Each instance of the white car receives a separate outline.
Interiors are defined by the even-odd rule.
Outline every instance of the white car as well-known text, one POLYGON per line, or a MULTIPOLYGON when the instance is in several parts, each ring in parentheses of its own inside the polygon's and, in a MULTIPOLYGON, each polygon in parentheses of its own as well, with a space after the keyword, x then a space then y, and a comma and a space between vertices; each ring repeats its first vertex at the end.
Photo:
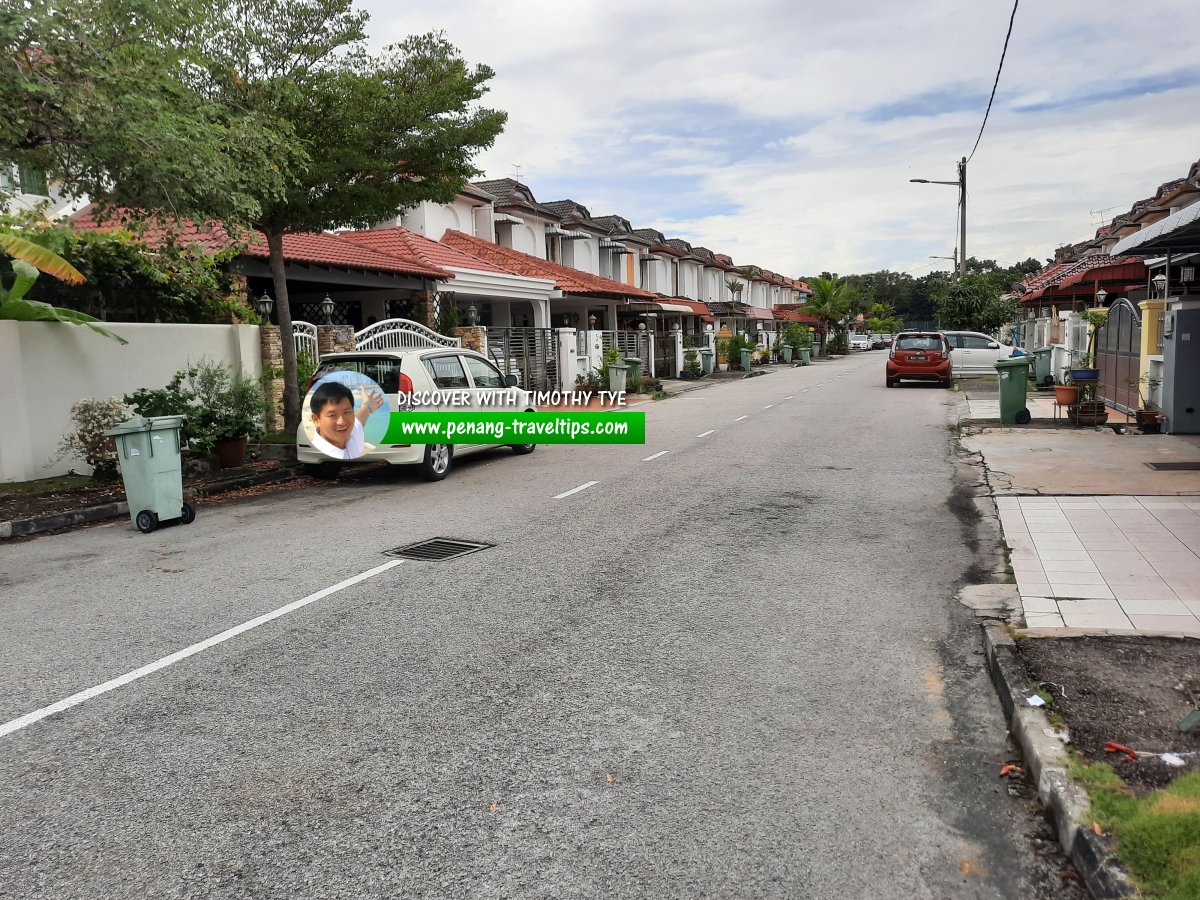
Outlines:
POLYGON ((861 334, 851 334, 849 337, 849 350, 868 350, 872 349, 872 341, 869 335, 861 334))
POLYGON ((994 364, 997 360, 1010 358, 1013 348, 1001 344, 994 338, 982 333, 963 331, 943 331, 951 348, 952 371, 955 376, 968 375, 996 375, 994 364))
MULTIPOLYGON (((313 377, 313 384, 332 372, 349 371, 364 375, 379 384, 385 395, 389 413, 412 407, 401 405, 401 394, 414 396, 440 394, 448 399, 447 405, 436 407, 425 405, 416 408, 428 411, 457 412, 536 411, 529 393, 516 386, 516 376, 503 376, 493 363, 477 352, 454 347, 439 346, 427 348, 346 352, 324 354, 313 377)), ((335 477, 341 465, 357 462, 386 462, 393 465, 417 465, 423 478, 433 481, 445 479, 455 458, 495 448, 496 444, 414 444, 376 446, 354 461, 333 460, 313 446, 307 422, 311 421, 308 409, 301 409, 302 420, 296 434, 297 456, 308 474, 318 478, 329 479, 335 477)), ((515 454, 527 454, 534 451, 535 444, 510 445, 515 454)))

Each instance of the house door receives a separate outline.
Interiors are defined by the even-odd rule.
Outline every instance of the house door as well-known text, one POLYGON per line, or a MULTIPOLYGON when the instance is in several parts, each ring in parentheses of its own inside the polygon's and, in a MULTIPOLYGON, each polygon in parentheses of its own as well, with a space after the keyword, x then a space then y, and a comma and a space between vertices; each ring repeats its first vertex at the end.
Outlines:
POLYGON ((1141 329, 1140 312, 1129 300, 1120 297, 1109 309, 1107 324, 1098 330, 1096 336, 1096 366, 1100 371, 1097 393, 1100 399, 1126 413, 1131 413, 1140 406, 1138 377, 1140 373, 1141 329))

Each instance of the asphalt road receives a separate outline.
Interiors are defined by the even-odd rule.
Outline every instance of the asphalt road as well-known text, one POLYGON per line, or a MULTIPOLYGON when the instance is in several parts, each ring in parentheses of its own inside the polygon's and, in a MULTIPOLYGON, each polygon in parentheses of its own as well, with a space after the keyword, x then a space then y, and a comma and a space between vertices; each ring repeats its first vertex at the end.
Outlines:
POLYGON ((1019 898, 1050 895, 1026 832, 1036 829, 1026 803, 1006 792, 996 773, 1011 755, 999 706, 983 671, 976 630, 952 596, 973 561, 953 506, 948 391, 884 387, 881 352, 714 386, 649 406, 646 446, 546 446, 523 458, 502 450, 462 463, 440 485, 378 469, 313 489, 200 508, 195 524, 139 535, 126 521, 0 547, 0 725, 103 683, 306 597, 308 604, 0 738, 0 898, 594 897, 1019 898), (399 564, 324 596, 319 592, 390 561, 383 551, 437 535, 496 544, 457 561, 399 564))

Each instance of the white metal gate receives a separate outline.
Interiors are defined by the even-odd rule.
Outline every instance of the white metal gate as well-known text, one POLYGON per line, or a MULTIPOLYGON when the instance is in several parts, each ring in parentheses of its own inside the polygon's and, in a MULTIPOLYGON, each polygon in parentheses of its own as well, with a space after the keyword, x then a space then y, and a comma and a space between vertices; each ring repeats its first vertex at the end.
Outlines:
POLYGON ((417 349, 435 346, 461 347, 461 338, 444 336, 415 321, 404 319, 387 319, 369 326, 355 334, 355 348, 359 350, 398 349, 417 349))
POLYGON ((303 321, 293 321, 292 325, 293 339, 297 358, 307 354, 314 365, 319 362, 319 354, 317 332, 317 328, 314 324, 303 321))

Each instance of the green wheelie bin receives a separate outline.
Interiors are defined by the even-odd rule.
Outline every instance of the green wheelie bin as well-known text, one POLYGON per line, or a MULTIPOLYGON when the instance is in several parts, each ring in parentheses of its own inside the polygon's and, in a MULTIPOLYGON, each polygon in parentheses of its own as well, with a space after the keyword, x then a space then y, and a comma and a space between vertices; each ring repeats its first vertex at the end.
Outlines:
POLYGON ((183 524, 190 524, 195 519, 195 509, 183 500, 181 437, 182 416, 161 416, 148 418, 137 416, 104 432, 115 439, 118 461, 124 484, 131 521, 140 532, 150 533, 163 521, 178 520, 183 524))
POLYGON ((994 364, 999 378, 1000 423, 1007 425, 1019 424, 1024 425, 1031 421, 1031 415, 1026 405, 1029 366, 1032 359, 1028 356, 997 360, 994 364))

